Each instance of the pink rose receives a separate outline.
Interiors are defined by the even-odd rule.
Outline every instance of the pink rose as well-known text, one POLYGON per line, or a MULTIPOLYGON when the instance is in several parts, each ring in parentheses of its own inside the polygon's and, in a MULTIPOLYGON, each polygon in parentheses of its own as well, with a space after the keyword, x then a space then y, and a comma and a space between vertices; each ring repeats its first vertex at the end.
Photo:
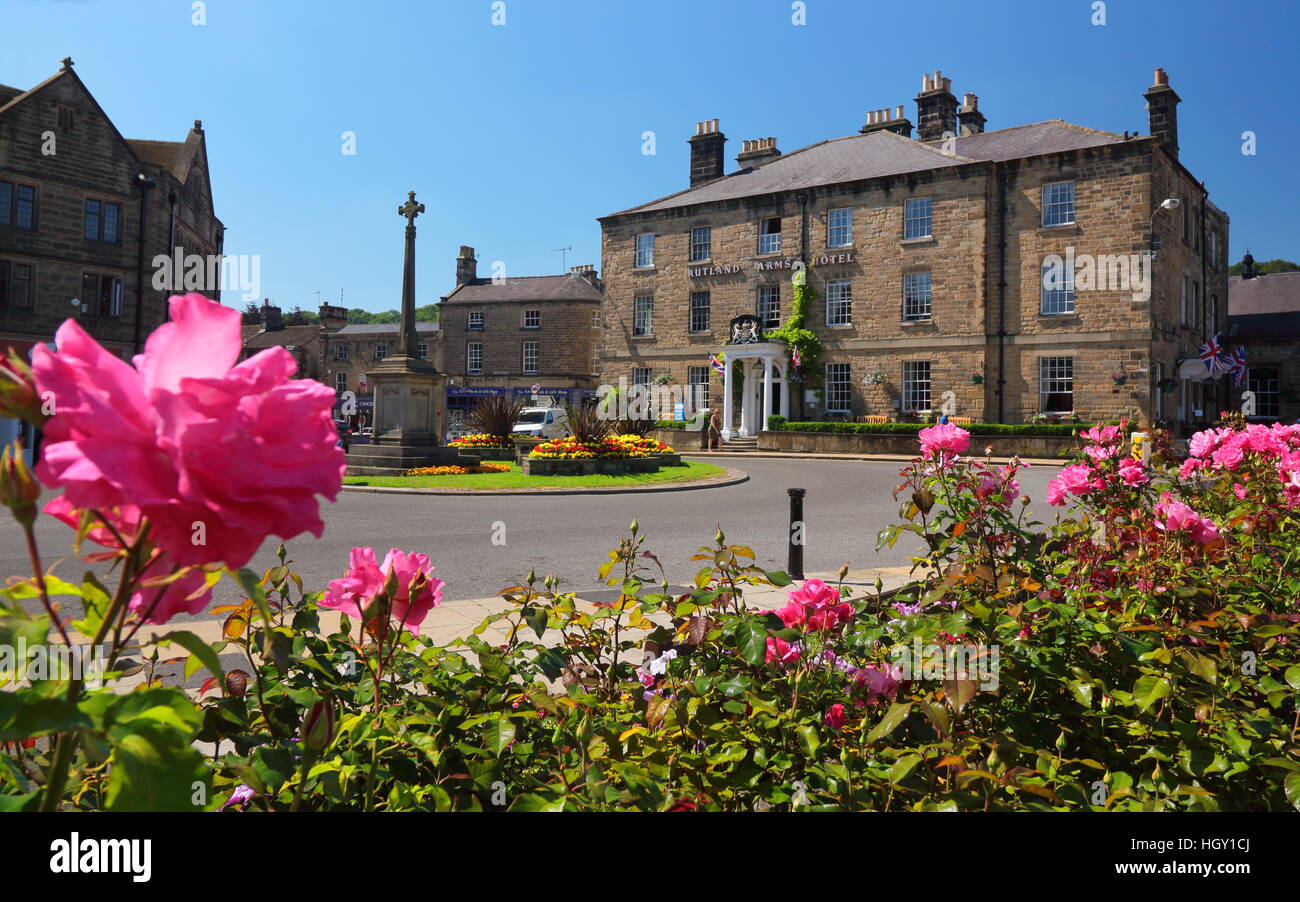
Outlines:
POLYGON ((1189 452, 1193 457, 1202 458, 1208 457, 1215 450, 1226 435, 1231 434, 1231 430, 1215 430, 1211 429, 1195 433, 1189 441, 1189 452))
POLYGON ((1084 496, 1100 486, 1100 481, 1092 468, 1086 465, 1071 465, 1063 468, 1058 476, 1049 483, 1047 500, 1049 504, 1059 505, 1064 504, 1066 495, 1084 496))
POLYGON ((965 452, 970 447, 970 432, 950 424, 940 424, 919 430, 918 436, 923 454, 927 458, 948 453, 955 455, 965 452))
POLYGON ((1233 437, 1224 442, 1211 456, 1214 463, 1217 467, 1231 471, 1236 469, 1242 462, 1249 439, 1244 433, 1236 433, 1233 437))
POLYGON ((1120 461, 1118 472, 1119 476, 1127 485, 1134 486, 1144 485, 1149 482, 1149 478, 1141 462, 1126 457, 1120 461))
POLYGON ((391 601, 391 617, 413 635, 417 635, 421 624, 431 609, 441 603, 441 590, 445 582, 433 576, 429 557, 423 554, 403 552, 397 549, 390 550, 382 565, 377 564, 374 550, 369 547, 354 547, 350 554, 350 568, 344 576, 329 583, 320 606, 340 611, 358 620, 363 619, 363 612, 375 597, 383 592, 389 575, 396 574, 397 591, 391 601), (417 588, 415 598, 410 597, 413 586, 417 588))
POLYGON ((787 628, 804 625, 813 630, 831 629, 840 624, 849 621, 853 615, 853 607, 846 602, 840 602, 840 590, 819 579, 805 580, 799 588, 788 592, 789 602, 783 609, 773 612, 780 616, 787 628))
POLYGON ((824 723, 832 728, 838 730, 843 727, 845 720, 845 709, 842 703, 837 703, 830 706, 824 716, 824 723))
POLYGON ((766 645, 765 663, 775 662, 790 663, 798 660, 800 656, 799 646, 776 637, 768 637, 766 645))
POLYGON ((39 390, 53 393, 55 414, 45 426, 47 439, 37 474, 47 486, 64 488, 69 504, 78 509, 136 508, 151 524, 150 538, 179 565, 219 563, 243 567, 270 534, 287 539, 306 531, 319 537, 323 530, 316 494, 334 500, 346 465, 330 415, 336 393, 316 381, 291 379, 297 364, 285 348, 270 348, 241 363, 240 313, 194 293, 169 299, 171 320, 155 330, 131 366, 104 349, 70 319, 56 332, 57 353, 39 344, 33 354, 33 369, 39 390))
POLYGON ((1185 531, 1196 541, 1201 544, 1210 544, 1219 538, 1217 526, 1209 518, 1203 518, 1183 502, 1173 500, 1169 493, 1165 493, 1154 510, 1157 518, 1155 525, 1159 529, 1170 532, 1185 531))
POLYGON ((856 670, 853 675, 856 689, 864 692, 869 703, 873 703, 880 698, 893 700, 902 677, 902 668, 895 664, 870 665, 856 670))
POLYGON ((791 600, 783 608, 762 612, 776 614, 782 621, 786 628, 794 628, 802 624, 805 618, 805 607, 797 601, 791 600))

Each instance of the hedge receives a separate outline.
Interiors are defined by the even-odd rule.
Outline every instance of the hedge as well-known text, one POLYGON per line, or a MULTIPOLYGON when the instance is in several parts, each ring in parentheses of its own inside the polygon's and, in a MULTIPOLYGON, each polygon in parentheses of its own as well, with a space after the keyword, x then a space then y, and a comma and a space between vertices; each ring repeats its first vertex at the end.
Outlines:
MULTIPOLYGON (((775 431, 851 434, 915 434, 933 424, 919 423, 789 422, 778 416, 772 416, 768 422, 768 430, 775 431)), ((1068 436, 1090 428, 1092 424, 1085 423, 1065 424, 1017 424, 974 423, 960 427, 977 436, 1010 435, 1039 436, 1068 436)), ((1119 425, 1117 420, 1112 425, 1119 425)))

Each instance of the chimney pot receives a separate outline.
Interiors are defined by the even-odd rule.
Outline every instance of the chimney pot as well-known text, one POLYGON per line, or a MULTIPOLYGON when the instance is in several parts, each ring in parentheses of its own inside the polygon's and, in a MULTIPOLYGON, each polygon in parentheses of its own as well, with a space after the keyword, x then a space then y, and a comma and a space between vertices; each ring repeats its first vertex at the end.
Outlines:
POLYGON ((1163 68, 1156 68, 1154 75, 1154 83, 1143 96, 1147 102, 1149 132, 1151 136, 1159 138, 1173 157, 1177 160, 1178 150, 1177 104, 1181 102, 1179 97, 1169 84, 1168 76, 1163 68))
POLYGON ((473 281, 477 278, 477 263, 474 247, 462 245, 455 262, 455 275, 457 287, 473 281))
POLYGON ((688 140, 691 149, 690 162, 690 186, 694 187, 700 184, 720 178, 724 173, 724 155, 726 138, 719 128, 719 118, 697 123, 697 134, 688 140))
POLYGON ((941 140, 945 133, 957 134, 957 102, 950 90, 951 80, 942 76, 940 70, 935 70, 932 76, 923 76, 923 90, 915 99, 917 106, 917 136, 919 141, 928 142, 941 140))

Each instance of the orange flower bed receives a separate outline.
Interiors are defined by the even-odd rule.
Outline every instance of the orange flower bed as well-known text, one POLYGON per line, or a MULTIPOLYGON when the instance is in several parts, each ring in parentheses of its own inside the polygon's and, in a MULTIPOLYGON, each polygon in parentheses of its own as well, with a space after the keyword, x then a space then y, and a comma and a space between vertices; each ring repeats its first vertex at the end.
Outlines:
POLYGON ((503 464, 485 463, 473 466, 450 465, 418 468, 407 470, 404 475, 410 476, 472 475, 477 474, 500 473, 510 472, 510 466, 503 464))

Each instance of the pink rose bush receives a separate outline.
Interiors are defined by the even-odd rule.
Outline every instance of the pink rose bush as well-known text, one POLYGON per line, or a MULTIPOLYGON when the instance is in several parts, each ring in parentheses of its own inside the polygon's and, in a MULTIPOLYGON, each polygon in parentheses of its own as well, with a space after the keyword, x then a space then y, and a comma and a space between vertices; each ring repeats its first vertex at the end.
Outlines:
POLYGON ((967 451, 970 446, 970 432, 951 424, 940 424, 921 429, 918 434, 923 456, 927 459, 947 460, 949 455, 955 457, 967 451))
POLYGON ((269 348, 241 362, 240 314, 195 293, 169 299, 170 320, 149 336, 143 352, 129 365, 99 345, 72 319, 56 331, 57 353, 39 345, 32 356, 36 388, 53 399, 55 414, 45 426, 47 439, 36 474, 47 487, 60 488, 72 509, 118 510, 127 521, 148 520, 150 540, 180 566, 222 563, 234 569, 245 565, 268 536, 288 538, 307 532, 319 537, 323 530, 316 497, 336 498, 346 465, 330 415, 335 392, 315 381, 291 379, 297 367, 292 354, 280 347, 269 348))
POLYGON ((431 610, 441 603, 441 591, 445 582, 433 576, 429 557, 423 554, 392 549, 381 564, 377 563, 376 554, 371 547, 354 547, 350 554, 350 567, 344 576, 329 583, 321 607, 337 610, 359 621, 367 619, 366 613, 377 600, 389 602, 392 619, 413 635, 418 635, 420 626, 431 610))
POLYGON ((787 628, 796 628, 814 631, 829 630, 849 621, 853 615, 853 605, 842 601, 839 590, 819 579, 811 579, 806 581, 799 588, 788 593, 789 602, 779 610, 764 612, 778 615, 787 628))

